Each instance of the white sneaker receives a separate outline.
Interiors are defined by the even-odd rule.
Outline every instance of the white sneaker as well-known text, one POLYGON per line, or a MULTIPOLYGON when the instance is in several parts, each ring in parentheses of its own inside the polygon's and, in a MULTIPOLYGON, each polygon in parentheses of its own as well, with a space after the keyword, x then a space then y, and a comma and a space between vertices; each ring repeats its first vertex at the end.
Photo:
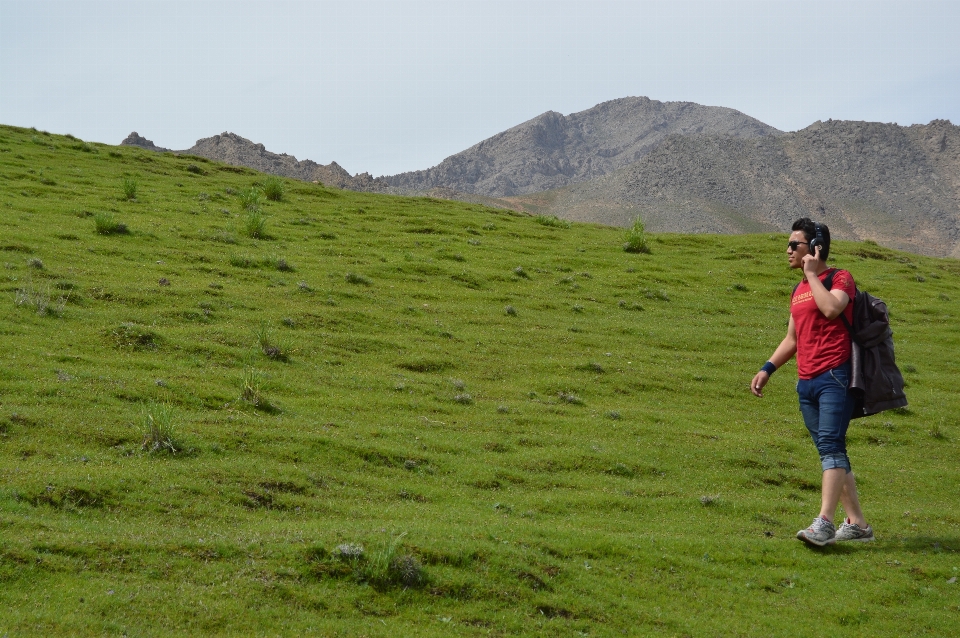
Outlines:
POLYGON ((856 524, 851 522, 849 518, 847 518, 836 533, 835 537, 835 541, 852 541, 867 542, 875 540, 874 534, 871 526, 868 524, 866 528, 862 528, 856 524))
POLYGON ((822 546, 833 543, 836 537, 836 528, 833 523, 823 518, 818 516, 807 529, 798 531, 797 538, 815 546, 822 546))

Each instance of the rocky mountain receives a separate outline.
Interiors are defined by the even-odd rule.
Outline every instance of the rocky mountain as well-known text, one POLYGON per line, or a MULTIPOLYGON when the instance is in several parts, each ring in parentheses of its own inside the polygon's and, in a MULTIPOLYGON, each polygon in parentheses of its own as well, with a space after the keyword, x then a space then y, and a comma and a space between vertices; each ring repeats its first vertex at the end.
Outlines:
MULTIPOLYGON (((944 120, 906 127, 891 124, 845 121, 818 122, 800 131, 786 134, 732 109, 630 97, 603 103, 567 117, 551 111, 494 136, 426 170, 375 178, 366 173, 352 176, 335 162, 327 165, 267 151, 263 146, 229 132, 199 140, 187 153, 284 176, 352 190, 423 195, 469 201, 602 224, 628 226, 639 214, 651 232, 786 232, 794 220, 805 215, 828 222, 835 238, 872 241, 922 254, 960 257, 960 128, 944 120)), ((134 132, 123 143, 166 152, 134 132)))
POLYGON ((721 135, 692 137, 673 135, 639 161, 599 179, 532 196, 508 198, 510 202, 532 212, 554 214, 564 218, 627 226, 639 214, 650 231, 732 233, 770 231, 784 232, 797 217, 808 216, 828 222, 834 237, 845 239, 871 239, 881 244, 928 255, 960 257, 960 128, 942 119, 905 128, 894 124, 845 121, 819 122, 794 133, 745 140, 721 135))
POLYGON ((670 135, 724 135, 737 139, 749 139, 781 134, 778 130, 733 109, 705 106, 689 102, 661 102, 644 97, 628 97, 602 103, 590 109, 566 116, 550 111, 496 135, 446 159, 435 167, 382 178, 387 185, 400 191, 423 191, 437 187, 491 197, 506 197, 543 191, 597 178, 637 161, 651 152, 670 135))
POLYGON ((311 160, 298 161, 294 156, 267 151, 263 145, 229 132, 198 140, 193 147, 180 151, 174 151, 156 146, 153 142, 133 132, 120 144, 131 145, 155 151, 194 155, 238 166, 243 166, 267 173, 312 182, 317 182, 340 188, 359 191, 383 190, 386 186, 377 182, 367 173, 351 176, 348 172, 335 162, 325 165, 319 164, 311 160))

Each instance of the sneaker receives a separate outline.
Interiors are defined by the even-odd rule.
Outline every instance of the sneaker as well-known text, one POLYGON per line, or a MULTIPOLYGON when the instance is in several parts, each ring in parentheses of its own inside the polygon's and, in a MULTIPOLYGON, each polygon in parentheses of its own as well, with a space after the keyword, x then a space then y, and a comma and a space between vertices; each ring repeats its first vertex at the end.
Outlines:
POLYGON ((836 528, 833 523, 821 517, 816 517, 808 529, 797 531, 797 538, 813 545, 822 546, 833 543, 836 536, 836 528))
POLYGON ((835 536, 835 541, 854 541, 867 542, 875 540, 874 534, 871 526, 867 525, 867 528, 862 528, 856 524, 852 523, 848 517, 840 527, 835 536))

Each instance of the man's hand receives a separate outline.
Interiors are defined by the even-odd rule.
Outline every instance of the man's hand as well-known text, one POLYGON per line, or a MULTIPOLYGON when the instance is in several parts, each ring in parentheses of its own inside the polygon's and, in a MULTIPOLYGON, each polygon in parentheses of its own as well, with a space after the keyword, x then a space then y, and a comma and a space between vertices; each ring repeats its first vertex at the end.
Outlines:
POLYGON ((750 390, 756 397, 763 397, 762 389, 769 380, 770 376, 767 372, 760 370, 755 376, 751 382, 750 390))
POLYGON ((809 254, 809 253, 802 258, 802 269, 805 276, 812 275, 817 276, 819 267, 821 263, 820 256, 821 247, 816 245, 814 254, 809 254))

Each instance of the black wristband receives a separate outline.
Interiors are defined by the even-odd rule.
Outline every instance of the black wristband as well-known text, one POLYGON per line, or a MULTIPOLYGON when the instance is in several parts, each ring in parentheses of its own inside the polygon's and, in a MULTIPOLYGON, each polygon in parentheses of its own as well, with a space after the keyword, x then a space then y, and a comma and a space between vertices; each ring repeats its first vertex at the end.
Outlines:
POLYGON ((772 375, 777 369, 777 366, 770 361, 768 361, 761 367, 761 371, 765 371, 768 375, 772 375))

